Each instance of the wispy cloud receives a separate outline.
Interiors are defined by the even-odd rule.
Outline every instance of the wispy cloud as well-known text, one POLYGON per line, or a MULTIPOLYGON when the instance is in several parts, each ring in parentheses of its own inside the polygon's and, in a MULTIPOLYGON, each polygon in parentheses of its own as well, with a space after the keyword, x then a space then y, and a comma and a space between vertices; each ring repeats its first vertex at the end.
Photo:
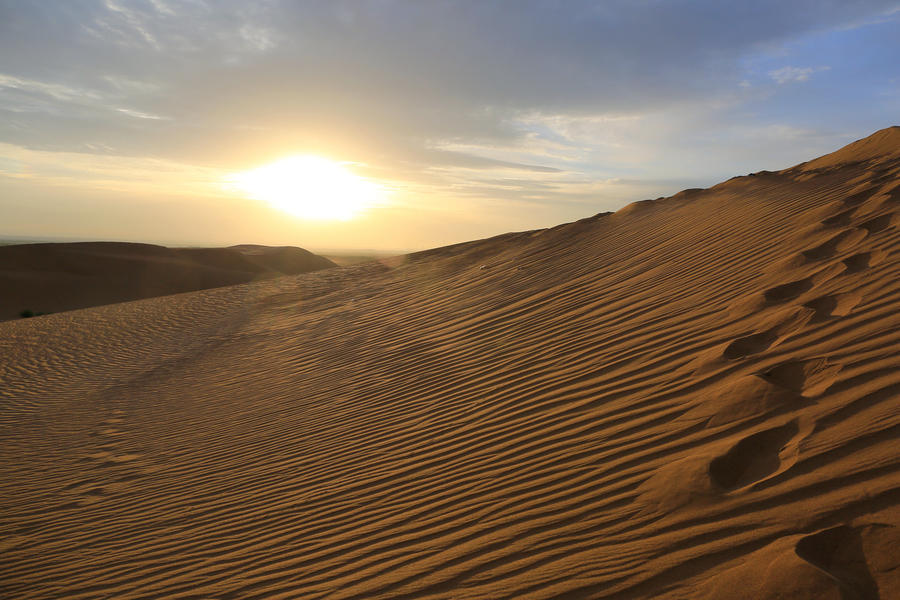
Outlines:
POLYGON ((7 90, 13 90, 46 96, 57 101, 67 102, 76 101, 81 102, 97 100, 102 96, 93 90, 73 87, 60 83, 39 81, 0 73, 0 91, 7 90))
POLYGON ((778 69, 773 70, 768 73, 770 77, 779 84, 795 82, 804 82, 809 80, 813 73, 830 70, 830 66, 806 67, 785 66, 778 69))
POLYGON ((162 120, 166 118, 164 117, 130 109, 124 108, 116 108, 117 111, 134 118, 156 120, 162 120))

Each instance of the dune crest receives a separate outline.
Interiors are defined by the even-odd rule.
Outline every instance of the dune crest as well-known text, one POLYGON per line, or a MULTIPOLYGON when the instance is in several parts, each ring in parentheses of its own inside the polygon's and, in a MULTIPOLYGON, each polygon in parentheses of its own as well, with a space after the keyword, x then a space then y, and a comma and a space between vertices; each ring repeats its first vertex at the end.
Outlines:
POLYGON ((510 234, 384 261, 0 324, 0 588, 8 598, 355 599, 670 599, 889 598, 900 588, 900 230, 900 140, 893 128, 806 165, 802 178, 795 169, 749 177, 541 231, 510 234))
POLYGON ((865 138, 856 141, 844 147, 839 150, 803 164, 803 170, 811 170, 833 168, 856 163, 871 161, 876 164, 888 162, 900 157, 900 126, 893 126, 881 130, 865 138))

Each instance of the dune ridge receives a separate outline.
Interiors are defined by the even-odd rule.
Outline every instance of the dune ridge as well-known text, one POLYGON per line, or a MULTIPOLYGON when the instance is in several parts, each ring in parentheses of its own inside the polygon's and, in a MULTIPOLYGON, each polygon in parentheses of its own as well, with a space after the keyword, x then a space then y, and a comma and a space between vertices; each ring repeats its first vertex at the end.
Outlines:
POLYGON ((545 230, 512 234, 385 261, 0 324, 0 532, 0 590, 14 598, 428 599, 772 598, 887 599, 900 588, 900 352, 900 240, 895 217, 900 207, 900 142, 878 155, 859 145, 809 171, 810 164, 746 177, 545 230))

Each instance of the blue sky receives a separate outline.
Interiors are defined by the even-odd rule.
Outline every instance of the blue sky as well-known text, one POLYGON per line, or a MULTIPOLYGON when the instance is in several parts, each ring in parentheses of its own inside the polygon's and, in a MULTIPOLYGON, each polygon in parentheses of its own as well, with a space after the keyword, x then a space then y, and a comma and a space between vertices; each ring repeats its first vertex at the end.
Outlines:
POLYGON ((818 156, 900 120, 900 1, 750 2, 634 0, 624 1, 483 1, 373 0, 294 2, 72 0, 32 2, 0 1, 0 234, 219 244, 250 242, 336 248, 418 249, 516 230, 544 227, 762 169, 779 169, 818 156), (352 221, 329 223, 290 218, 259 202, 222 189, 221 181, 230 174, 300 153, 330 158, 388 190, 385 201, 352 221))

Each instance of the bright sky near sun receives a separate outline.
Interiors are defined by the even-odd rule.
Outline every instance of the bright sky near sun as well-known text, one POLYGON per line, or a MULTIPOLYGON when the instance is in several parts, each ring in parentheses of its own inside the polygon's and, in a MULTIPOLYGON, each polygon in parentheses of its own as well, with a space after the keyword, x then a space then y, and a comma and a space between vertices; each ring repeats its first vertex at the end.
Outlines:
POLYGON ((358 216, 365 210, 375 206, 386 194, 376 184, 354 174, 343 165, 318 156, 291 156, 251 170, 232 174, 226 177, 225 189, 243 193, 251 198, 265 202, 274 208, 303 219, 324 221, 335 220, 346 221, 358 216))
POLYGON ((239 1, 153 0, 0 0, 0 236, 129 240, 173 244, 291 244, 309 248, 420 249, 517 230, 546 227, 749 172, 783 168, 829 151, 900 121, 900 0, 721 2, 717 0, 434 1, 424 0, 239 1))

